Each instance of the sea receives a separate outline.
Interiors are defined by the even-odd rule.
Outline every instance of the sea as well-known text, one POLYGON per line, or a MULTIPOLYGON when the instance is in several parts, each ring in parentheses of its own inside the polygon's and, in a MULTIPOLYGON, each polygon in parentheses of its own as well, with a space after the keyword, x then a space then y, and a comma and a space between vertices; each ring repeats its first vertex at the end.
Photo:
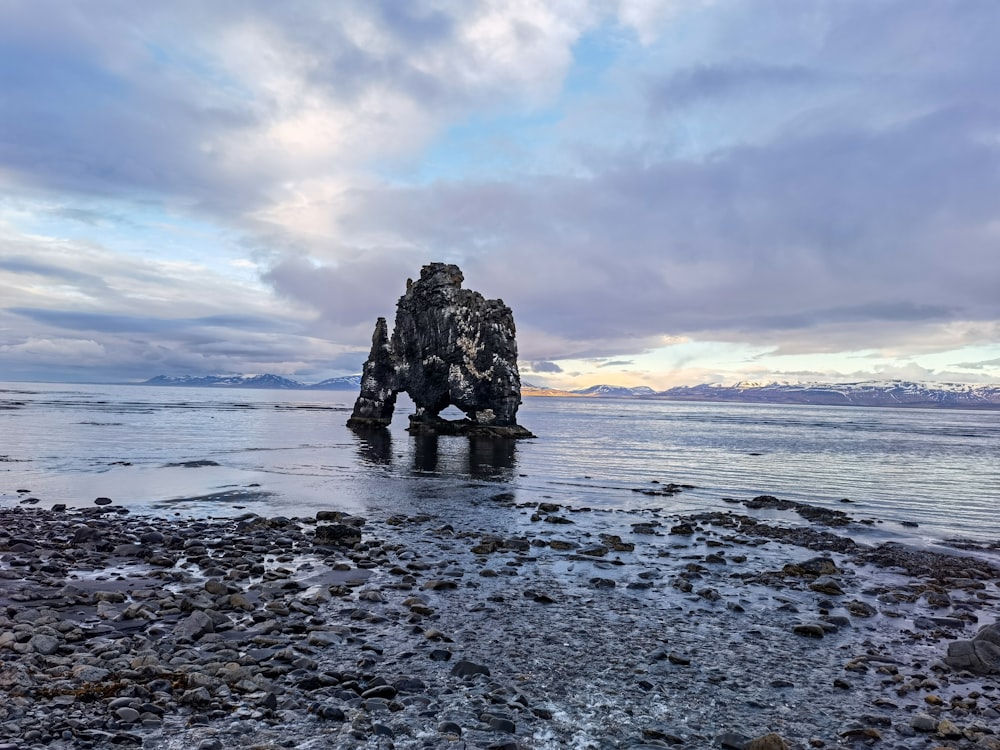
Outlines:
POLYGON ((637 510, 655 508, 680 513, 734 509, 734 502, 764 494, 840 510, 867 522, 858 533, 874 541, 895 540, 931 545, 954 539, 1000 540, 1000 411, 978 411, 675 402, 641 399, 526 397, 517 418, 538 437, 519 441, 410 436, 405 430, 412 405, 402 398, 388 430, 355 432, 346 427, 354 392, 20 383, 0 383, 0 505, 90 506, 101 496, 138 514, 216 517, 244 514, 311 516, 320 510, 466 513, 466 509, 498 495, 519 503, 552 502, 577 508, 637 510))

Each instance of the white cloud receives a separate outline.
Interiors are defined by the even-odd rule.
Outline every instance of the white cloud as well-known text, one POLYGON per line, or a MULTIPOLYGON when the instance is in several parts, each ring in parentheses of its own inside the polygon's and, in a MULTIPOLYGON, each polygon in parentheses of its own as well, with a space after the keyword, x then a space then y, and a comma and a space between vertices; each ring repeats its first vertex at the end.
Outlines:
POLYGON ((23 358, 39 364, 56 365, 71 361, 78 365, 96 365, 106 354, 106 349, 102 344, 91 339, 51 338, 41 338, 31 337, 22 342, 11 344, 0 344, 0 352, 12 360, 23 358))
MULTIPOLYGON (((553 4, 539 0, 307 3, 176 3, 150 8, 120 1, 68 12, 61 3, 39 0, 0 9, 0 64, 12 73, 0 111, 0 174, 9 189, 0 220, 0 296, 0 325, 18 334, 4 345, 67 338, 72 314, 102 333, 80 330, 80 339, 104 345, 109 362, 160 356, 193 368, 252 361, 255 368, 322 367, 366 347, 374 316, 391 314, 404 280, 431 259, 459 262, 471 286, 514 307, 523 356, 542 363, 625 357, 659 349, 664 337, 756 347, 774 358, 876 350, 896 363, 997 339, 998 122, 996 102, 1000 10, 987 4, 689 2, 654 0, 553 4), (168 341, 165 351, 137 346, 126 329, 147 326, 168 341), (152 223, 149 207, 187 220, 152 223)), ((716 363, 690 363, 707 373, 716 363)))

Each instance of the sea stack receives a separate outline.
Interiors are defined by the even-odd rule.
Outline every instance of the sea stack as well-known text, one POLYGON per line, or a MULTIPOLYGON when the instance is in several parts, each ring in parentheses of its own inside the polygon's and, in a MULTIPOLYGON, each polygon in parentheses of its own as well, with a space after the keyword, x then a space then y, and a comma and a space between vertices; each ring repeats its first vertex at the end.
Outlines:
POLYGON ((418 281, 408 280, 406 291, 398 301, 394 328, 390 339, 385 318, 376 321, 371 351, 363 370, 361 391, 347 425, 351 427, 384 427, 390 423, 398 392, 406 392, 416 405, 416 413, 410 417, 409 431, 516 438, 534 436, 516 422, 516 413, 521 402, 514 320, 511 309, 500 300, 486 300, 480 293, 462 288, 463 275, 457 265, 433 262, 423 267, 418 281), (451 404, 467 414, 465 419, 447 421, 438 415, 451 404))

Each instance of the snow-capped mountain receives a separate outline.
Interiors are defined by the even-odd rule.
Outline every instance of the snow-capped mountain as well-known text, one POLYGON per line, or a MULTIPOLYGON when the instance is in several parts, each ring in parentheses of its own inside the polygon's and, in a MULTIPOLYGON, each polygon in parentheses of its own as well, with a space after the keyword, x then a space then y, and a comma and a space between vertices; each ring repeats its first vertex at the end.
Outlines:
POLYGON ((342 376, 328 379, 304 387, 315 390, 319 389, 328 390, 360 390, 361 380, 362 376, 358 375, 342 376))
POLYGON ((571 392, 579 395, 588 396, 605 396, 618 397, 651 396, 656 395, 656 392, 651 388, 647 386, 629 387, 601 384, 582 389, 577 389, 571 392))
MULTIPOLYGON (((572 391, 565 391, 522 383, 522 396, 541 396, 633 398, 656 398, 679 401, 692 401, 899 407, 1000 409, 1000 385, 979 385, 944 383, 921 383, 896 380, 825 384, 819 383, 788 383, 745 381, 728 386, 717 383, 675 387, 661 392, 646 386, 629 387, 602 384, 572 391)), ((143 385, 174 386, 265 388, 293 390, 331 390, 356 391, 360 389, 361 375, 335 377, 310 385, 272 374, 243 375, 182 376, 159 375, 146 381, 143 385)))
POLYGON ((265 388, 273 389, 300 389, 305 387, 301 382, 271 374, 239 374, 237 375, 177 376, 158 375, 144 382, 143 385, 170 386, 265 388))
POLYGON ((731 386, 716 384, 677 387, 658 392, 657 396, 672 400, 749 402, 754 403, 789 403, 827 405, 921 407, 984 408, 1000 408, 1000 386, 945 383, 920 383, 897 380, 826 384, 812 383, 798 384, 778 383, 741 382, 731 386))
POLYGON ((257 388, 293 390, 360 390, 361 375, 344 376, 327 379, 311 385, 273 374, 241 374, 239 375, 180 376, 159 375, 143 382, 143 385, 166 386, 257 388))

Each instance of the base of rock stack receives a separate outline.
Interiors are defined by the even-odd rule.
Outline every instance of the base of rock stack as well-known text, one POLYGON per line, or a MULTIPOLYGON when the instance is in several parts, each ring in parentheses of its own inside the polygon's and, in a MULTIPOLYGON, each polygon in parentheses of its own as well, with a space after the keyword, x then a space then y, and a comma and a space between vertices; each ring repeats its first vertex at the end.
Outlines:
POLYGON ((468 419, 448 420, 437 416, 433 417, 412 415, 409 417, 410 425, 406 430, 412 434, 427 434, 520 439, 537 437, 521 425, 487 425, 476 423, 468 419))

